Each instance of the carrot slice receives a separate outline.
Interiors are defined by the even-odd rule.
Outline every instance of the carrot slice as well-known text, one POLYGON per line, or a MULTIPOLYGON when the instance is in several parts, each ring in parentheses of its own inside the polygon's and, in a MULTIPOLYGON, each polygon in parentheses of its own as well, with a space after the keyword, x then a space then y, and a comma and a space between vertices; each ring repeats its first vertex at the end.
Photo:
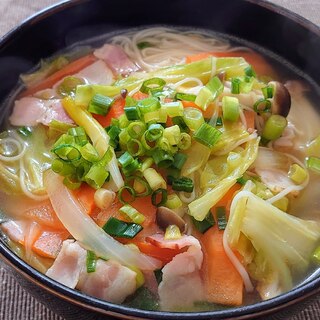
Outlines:
POLYGON ((67 231, 45 230, 44 229, 38 238, 34 243, 32 247, 32 250, 39 255, 48 258, 52 258, 52 259, 56 258, 61 248, 62 244, 62 242, 68 238, 69 234, 67 231))
POLYGON ((206 299, 210 302, 226 305, 235 306, 240 306, 243 301, 243 281, 240 275, 231 262, 225 252, 223 246, 223 231, 220 231, 215 227, 208 230, 200 239, 204 253, 204 260, 202 270, 204 277, 206 299))
POLYGON ((176 255, 180 253, 182 251, 178 250, 165 248, 160 248, 150 243, 143 241, 139 241, 135 243, 138 247, 141 252, 146 254, 147 255, 155 258, 161 261, 165 264, 170 262, 174 257, 176 255))
POLYGON ((39 223, 40 225, 52 228, 63 230, 65 229, 63 225, 58 218, 50 202, 46 201, 47 202, 44 202, 40 205, 33 208, 29 209, 24 212, 24 216, 35 222, 39 223))
POLYGON ((94 200, 94 195, 96 190, 87 184, 85 183, 83 183, 80 188, 74 191, 74 193, 76 197, 83 206, 85 209, 88 215, 92 215, 95 209, 97 208, 95 203, 94 200))
POLYGON ((207 52, 201 53, 186 57, 186 62, 189 63, 201 60, 211 56, 220 57, 243 57, 246 61, 252 65, 257 74, 262 75, 266 75, 271 77, 275 77, 276 75, 272 67, 266 60, 263 56, 259 54, 254 52, 242 51, 233 51, 229 52, 207 52))
POLYGON ((134 98, 136 100, 142 100, 149 97, 149 95, 140 91, 136 92, 135 94, 133 94, 132 98, 134 98))
POLYGON ((247 110, 243 110, 247 125, 247 130, 250 131, 254 130, 255 126, 255 112, 247 110))
POLYGON ((97 60, 95 56, 93 54, 89 54, 74 61, 70 63, 66 66, 60 70, 54 73, 39 83, 29 88, 27 88, 23 93, 22 91, 21 97, 32 95, 37 92, 45 89, 50 88, 60 80, 65 77, 76 73, 91 64, 97 60))
POLYGON ((104 127, 110 126, 112 118, 119 118, 123 113, 124 115, 125 99, 121 98, 119 98, 115 100, 106 116, 99 115, 97 114, 93 114, 93 117, 104 127))

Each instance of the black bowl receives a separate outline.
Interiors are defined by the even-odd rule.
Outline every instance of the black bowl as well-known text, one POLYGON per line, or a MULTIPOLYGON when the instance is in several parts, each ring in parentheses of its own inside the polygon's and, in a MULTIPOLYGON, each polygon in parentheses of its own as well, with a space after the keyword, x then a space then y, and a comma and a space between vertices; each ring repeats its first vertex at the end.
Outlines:
MULTIPOLYGON (((140 26, 156 25, 187 26, 212 30, 238 38, 245 43, 253 43, 272 52, 303 72, 298 72, 310 82, 315 90, 319 92, 320 74, 320 64, 315 54, 320 52, 320 29, 308 21, 292 13, 264 1, 244 0, 165 0, 153 2, 146 0, 119 0, 75 0, 64 2, 40 13, 23 23, 0 41, 0 102, 2 106, 0 118, 2 124, 8 112, 4 102, 8 100, 20 74, 25 72, 37 64, 40 59, 51 55, 74 42, 108 32, 140 26)), ((320 279, 316 278, 289 292, 270 300, 251 305, 220 311, 189 313, 176 313, 144 311, 113 304, 93 298, 64 286, 39 273, 11 252, 4 242, 0 240, 0 253, 8 268, 24 287, 52 310, 68 319, 109 319, 113 317, 136 319, 250 319, 260 317, 264 319, 288 319, 289 314, 302 309, 308 304, 315 300, 320 289, 320 279)))

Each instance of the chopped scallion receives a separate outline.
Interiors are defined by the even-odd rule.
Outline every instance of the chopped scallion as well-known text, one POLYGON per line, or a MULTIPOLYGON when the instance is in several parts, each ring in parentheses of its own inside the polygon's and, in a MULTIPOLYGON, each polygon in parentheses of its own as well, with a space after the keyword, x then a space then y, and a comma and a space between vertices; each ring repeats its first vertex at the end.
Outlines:
POLYGON ((309 169, 319 174, 320 174, 320 158, 314 157, 308 157, 306 160, 306 164, 309 169))
POLYGON ((119 209, 120 213, 121 213, 126 217, 127 217, 132 221, 135 223, 140 224, 142 224, 145 220, 145 216, 139 212, 134 208, 130 205, 125 205, 119 209))
POLYGON ((240 115, 240 107, 239 100, 235 97, 224 96, 222 99, 222 105, 223 119, 226 120, 234 122, 237 121, 240 115))
POLYGON ((182 178, 175 179, 173 180, 172 185, 172 189, 176 191, 182 191, 191 193, 192 192, 194 188, 194 184, 192 180, 192 179, 185 177, 180 177, 182 178))
POLYGON ((113 217, 111 217, 106 223, 103 227, 103 230, 110 235, 113 236, 125 238, 129 238, 131 239, 135 237, 143 228, 141 225, 134 223, 128 223, 117 219, 113 217))
POLYGON ((101 115, 105 116, 108 112, 114 100, 106 96, 100 94, 96 94, 92 99, 89 104, 88 109, 89 112, 92 113, 101 115))
POLYGON ((207 216, 205 217, 203 221, 199 221, 195 219, 192 216, 192 219, 193 223, 199 232, 204 233, 210 228, 215 225, 215 221, 213 216, 211 212, 212 211, 209 211, 207 216))
POLYGON ((141 87, 140 90, 143 93, 152 93, 150 94, 157 92, 162 91, 166 83, 165 80, 164 80, 160 78, 153 78, 146 80, 143 82, 141 87))
POLYGON ((126 204, 130 203, 134 201, 136 197, 136 193, 134 189, 131 187, 126 185, 122 187, 121 187, 119 191, 118 192, 118 198, 121 203, 126 204), (124 194, 126 191, 127 195, 124 194))
POLYGON ((163 206, 167 201, 167 190, 162 188, 158 188, 160 189, 155 190, 152 194, 151 198, 152 202, 153 205, 157 207, 163 206), (157 198, 160 196, 160 199, 157 198))
POLYGON ((213 147, 220 137, 222 133, 217 129, 206 123, 203 123, 197 130, 194 134, 193 136, 195 140, 209 148, 213 147))
POLYGON ((176 240, 181 238, 181 232, 178 226, 174 225, 169 225, 166 229, 164 237, 165 240, 176 240))
POLYGON ((225 230, 226 226, 227 226, 227 222, 226 211, 225 207, 217 207, 216 210, 216 215, 218 227, 219 230, 225 230))
POLYGON ((176 153, 174 156, 174 161, 172 165, 174 167, 180 170, 181 170, 181 169, 186 161, 187 160, 187 156, 185 154, 181 153, 176 153))
POLYGON ((189 101, 193 102, 195 101, 197 96, 193 94, 181 93, 176 93, 175 98, 177 100, 189 101))
POLYGON ((89 250, 87 250, 86 261, 86 267, 87 273, 92 273, 96 271, 96 266, 97 258, 94 252, 89 250))
POLYGON ((262 137, 267 140, 275 140, 279 138, 282 134, 287 125, 287 119, 284 117, 280 115, 271 115, 266 122, 262 132, 262 137))

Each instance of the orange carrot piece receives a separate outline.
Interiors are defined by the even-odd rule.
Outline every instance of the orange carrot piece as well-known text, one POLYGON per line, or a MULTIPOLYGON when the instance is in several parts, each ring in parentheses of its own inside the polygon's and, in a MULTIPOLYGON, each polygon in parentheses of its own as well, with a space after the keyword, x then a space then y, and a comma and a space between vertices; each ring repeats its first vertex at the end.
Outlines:
POLYGON ((255 128, 255 112, 247 110, 243 110, 247 125, 247 130, 249 131, 253 131, 255 128))
POLYGON ((124 114, 125 99, 121 98, 119 98, 115 100, 106 116, 99 115, 97 114, 93 114, 93 117, 104 127, 110 126, 112 118, 118 118, 123 114, 124 114))
POLYGON ((170 262, 174 257, 176 255, 180 253, 182 251, 178 250, 165 248, 160 248, 150 243, 143 241, 139 241, 135 243, 138 247, 141 252, 146 254, 147 255, 155 258, 161 261, 165 264, 170 262))
POLYGON ((149 95, 140 91, 136 92, 135 94, 133 94, 132 98, 136 100, 142 100, 149 97, 149 95))
POLYGON ((258 75, 265 75, 275 77, 276 75, 272 67, 266 60, 263 56, 259 54, 254 52, 242 51, 234 51, 230 52, 207 52, 201 53, 186 57, 186 62, 189 63, 201 60, 211 56, 220 57, 243 57, 247 62, 251 64, 258 75))
POLYGON ((61 248, 62 244, 62 242, 68 238, 69 234, 67 231, 47 230, 43 230, 40 235, 34 243, 32 247, 32 250, 39 255, 48 258, 52 258, 52 259, 56 258, 61 248))
POLYGON ((46 201, 47 202, 44 202, 40 205, 33 208, 29 209, 24 212, 24 216, 35 222, 39 223, 40 225, 52 228, 63 230, 65 229, 63 225, 60 221, 55 212, 50 202, 46 201))
POLYGON ((243 281, 240 275, 231 262, 225 252, 223 246, 223 231, 219 231, 217 227, 213 227, 206 232, 200 239, 204 253, 204 260, 202 268, 205 286, 206 298, 207 301, 224 305, 237 306, 242 305, 243 299, 243 281))
POLYGON ((87 184, 85 183, 83 183, 80 188, 74 191, 74 193, 76 197, 82 205, 86 211, 88 215, 92 215, 95 209, 97 208, 95 203, 94 200, 94 195, 96 190, 87 184))
POLYGON ((23 93, 22 91, 21 97, 32 95, 37 92, 45 89, 50 88, 56 83, 63 78, 67 76, 72 75, 78 72, 84 68, 91 64, 97 60, 95 56, 93 54, 89 54, 74 61, 70 63, 60 70, 59 70, 51 75, 50 76, 39 83, 29 88, 27 88, 23 93))

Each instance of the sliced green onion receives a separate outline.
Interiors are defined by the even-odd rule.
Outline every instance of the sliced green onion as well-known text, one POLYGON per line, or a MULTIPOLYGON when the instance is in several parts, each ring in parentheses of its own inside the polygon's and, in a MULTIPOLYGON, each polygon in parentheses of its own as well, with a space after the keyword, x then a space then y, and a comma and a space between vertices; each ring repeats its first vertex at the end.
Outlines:
POLYGON ((31 127, 23 126, 25 127, 21 127, 17 129, 17 131, 20 135, 24 137, 28 137, 31 136, 32 132, 32 128, 31 127))
POLYGON ((134 159, 130 153, 128 152, 126 152, 122 154, 118 159, 118 161, 122 167, 125 167, 131 164, 134 160, 134 159))
POLYGON ((246 180, 246 178, 242 176, 243 177, 241 177, 237 179, 237 183, 239 183, 241 185, 245 185, 248 180, 247 178, 246 180))
POLYGON ((174 193, 167 196, 167 200, 164 206, 170 209, 176 209, 181 207, 182 206, 182 202, 178 196, 178 195, 174 193))
POLYGON ((204 233, 210 228, 215 225, 215 221, 213 216, 211 212, 212 211, 209 211, 207 216, 205 217, 203 221, 199 221, 197 220, 192 217, 192 221, 197 230, 203 234, 204 233))
POLYGON ((76 88, 79 85, 85 84, 84 80, 80 78, 73 76, 68 76, 63 79, 63 81, 58 85, 57 90, 57 91, 62 97, 73 95, 75 94, 76 88))
POLYGON ((163 133, 163 137, 167 139, 168 140, 170 145, 178 145, 178 144, 180 141, 181 134, 180 129, 178 125, 174 125, 164 129, 163 133))
POLYGON ((236 97, 224 96, 222 99, 222 105, 223 119, 226 120, 234 122, 237 121, 240 115, 240 106, 239 101, 236 97))
POLYGON ((143 93, 152 93, 150 94, 157 92, 162 91, 166 83, 163 79, 159 78, 152 78, 143 82, 141 87, 140 90, 143 93))
POLYGON ((106 166, 110 161, 112 159, 113 153, 110 146, 101 159, 101 160, 96 163, 93 164, 86 175, 85 174, 84 180, 91 186, 96 189, 100 188, 106 181, 110 174, 106 169, 106 166))
POLYGON ((68 135, 74 137, 75 141, 75 143, 80 145, 81 146, 85 145, 89 141, 85 131, 83 127, 74 127, 68 129, 68 135))
POLYGON ((76 172, 76 176, 80 182, 85 180, 86 173, 87 174, 92 166, 92 163, 91 163, 87 161, 81 161, 78 165, 77 163, 76 172))
POLYGON ((98 161, 100 157, 97 151, 91 143, 86 143, 85 145, 79 148, 79 150, 81 154, 84 159, 90 162, 94 162, 98 161))
POLYGON ((320 265, 320 246, 316 248, 312 255, 312 259, 313 263, 318 264, 316 265, 320 265))
POLYGON ((308 175, 307 174, 306 170, 299 165, 297 164, 292 164, 290 167, 288 174, 289 178, 294 182, 297 184, 301 184, 306 180, 308 175))
POLYGON ((130 123, 127 129, 128 134, 134 139, 137 139, 141 137, 145 131, 146 129, 146 125, 141 121, 135 121, 130 123))
POLYGON ((123 204, 127 204, 132 202, 134 201, 136 197, 136 193, 134 189, 131 187, 126 185, 122 187, 121 187, 118 192, 118 197, 119 201, 123 204), (125 198, 124 192, 127 192, 128 196, 128 197, 125 198))
POLYGON ((122 129, 127 128, 129 124, 129 120, 127 118, 125 114, 123 114, 118 118, 119 128, 122 129))
POLYGON ((128 141, 131 139, 126 129, 123 129, 119 134, 119 144, 121 149, 124 150, 128 141))
POLYGON ((164 137, 162 137, 157 141, 156 145, 157 147, 166 152, 171 154, 175 152, 174 149, 177 147, 175 147, 170 144, 168 139, 164 137))
POLYGON ((146 132, 146 136, 145 136, 147 140, 151 142, 154 141, 155 141, 162 137, 164 129, 162 125, 158 124, 151 124, 148 128, 146 132))
POLYGON ((81 154, 79 150, 74 146, 70 144, 62 144, 57 146, 51 151, 54 153, 61 159, 65 161, 69 161, 72 162, 81 159, 81 154))
POLYGON ((181 232, 178 226, 174 225, 169 225, 166 229, 164 237, 165 240, 176 240, 181 238, 181 232))
POLYGON ((216 126, 223 126, 223 122, 222 117, 218 117, 216 121, 216 126))
POLYGON ((141 139, 141 141, 142 145, 146 151, 147 152, 152 150, 156 148, 156 142, 154 141, 149 141, 147 138, 146 140, 147 130, 143 135, 141 139))
POLYGON ((264 98, 260 98, 262 99, 257 100, 254 105, 253 108, 255 112, 260 113, 265 113, 270 112, 271 108, 271 101, 267 99, 264 98))
POLYGON ((141 50, 149 47, 152 47, 152 44, 151 43, 146 41, 142 41, 142 42, 137 43, 137 47, 141 50))
POLYGON ((180 136, 180 142, 178 144, 178 148, 181 150, 187 150, 191 145, 191 137, 188 133, 182 132, 180 136))
POLYGON ((306 164, 308 168, 317 173, 320 174, 320 158, 314 157, 308 157, 306 160, 306 164))
POLYGON ((217 129, 206 123, 203 123, 195 132, 193 136, 194 139, 200 143, 210 148, 212 148, 219 139, 222 133, 217 129))
POLYGON ((143 175, 146 180, 150 186, 152 190, 156 190, 160 188, 164 189, 168 188, 167 187, 166 181, 163 178, 155 169, 151 168, 147 168, 147 169, 143 171, 143 175))
POLYGON ((161 108, 165 110, 168 116, 172 118, 172 117, 183 116, 184 112, 184 108, 182 103, 179 101, 173 101, 175 102, 170 102, 162 104, 161 103, 161 108))
POLYGON ((162 188, 158 188, 160 189, 155 190, 152 194, 151 198, 152 202, 153 205, 157 207, 163 206, 167 201, 167 190, 162 188), (159 195, 160 195, 160 199, 158 200, 159 195))
POLYGON ((143 172, 147 169, 151 167, 153 165, 154 161, 152 157, 148 157, 150 158, 146 158, 142 163, 140 171, 141 169, 141 172, 143 172))
POLYGON ((140 118, 140 114, 139 110, 137 106, 129 106, 131 107, 126 107, 124 108, 125 114, 128 120, 130 121, 139 120, 140 118))
POLYGON ((135 157, 143 155, 145 150, 142 144, 139 140, 135 139, 132 139, 127 142, 127 149, 130 154, 135 157))
POLYGON ((218 228, 220 230, 225 230, 226 226, 227 226, 227 222, 226 211, 225 207, 217 207, 216 209, 216 213, 218 228))
POLYGON ((187 155, 186 155, 182 153, 176 153, 174 156, 174 161, 172 165, 174 167, 180 170, 183 166, 187 159, 187 155))
POLYGON ((135 223, 140 224, 142 224, 145 220, 145 216, 139 212, 134 208, 130 205, 125 205, 119 209, 120 213, 121 213, 126 217, 127 217, 132 221, 135 223))
POLYGON ((186 177, 183 177, 173 180, 172 185, 172 189, 176 191, 182 191, 191 193, 192 192, 194 188, 194 184, 192 180, 192 179, 186 177))
POLYGON ((192 130, 197 130, 204 122, 204 120, 202 112, 198 109, 190 107, 184 109, 184 114, 183 118, 187 126, 192 130))
POLYGON ((118 148, 117 147, 119 143, 119 135, 121 131, 121 130, 118 126, 112 125, 104 129, 107 131, 107 132, 110 138, 109 144, 114 148, 118 148))
POLYGON ((189 101, 193 102, 195 101, 197 96, 193 94, 181 93, 176 93, 175 98, 177 100, 189 101))
POLYGON ((179 126, 181 132, 189 133, 190 131, 190 130, 186 123, 185 122, 183 117, 176 116, 178 117, 174 117, 171 119, 173 124, 179 126))
POLYGON ((169 185, 173 185, 172 184, 174 180, 179 178, 180 176, 180 170, 176 168, 172 167, 169 167, 167 170, 167 181, 169 185))
POLYGON ((75 173, 75 167, 71 164, 70 163, 58 158, 53 160, 51 165, 51 169, 56 173, 57 173, 62 176, 67 176, 75 173))
POLYGON ((265 99, 269 99, 273 98, 274 93, 274 89, 273 86, 267 86, 265 87, 264 87, 261 89, 265 99))
POLYGON ((125 101, 125 107, 129 107, 136 106, 137 104, 137 100, 136 100, 133 98, 129 96, 126 96, 125 101))
POLYGON ((157 150, 156 148, 152 154, 153 159, 156 165, 159 167, 167 168, 168 167, 172 164, 174 160, 172 156, 168 153, 163 150, 158 148, 157 150))
POLYGON ((76 179, 73 178, 75 177, 70 176, 66 176, 63 181, 63 183, 67 188, 71 190, 75 190, 79 188, 81 186, 82 182, 76 179))
POLYGON ((234 94, 239 94, 240 92, 240 86, 242 81, 238 78, 232 78, 231 81, 231 93, 234 94))
POLYGON ((114 100, 106 96, 99 94, 95 94, 90 102, 88 107, 88 111, 91 113, 97 114, 105 116, 108 112, 114 100))
POLYGON ((256 74, 254 70, 250 64, 249 66, 244 69, 245 75, 249 77, 256 77, 256 74))
POLYGON ((135 192, 136 197, 142 197, 150 195, 152 192, 152 191, 147 181, 144 179, 138 176, 131 176, 126 178, 126 186, 132 179, 133 181, 133 188, 135 192))
POLYGON ((287 125, 287 121, 286 118, 280 115, 271 115, 267 120, 263 129, 262 133, 262 137, 267 140, 275 140, 279 138, 282 134, 287 125))
POLYGON ((86 261, 86 267, 87 273, 92 273, 96 271, 96 268, 97 258, 94 252, 89 250, 87 250, 86 261))
POLYGON ((216 77, 211 78, 207 84, 200 91, 197 96, 195 100, 195 102, 201 109, 206 110, 209 104, 215 100, 223 91, 224 87, 219 77, 215 76, 216 77))
POLYGON ((102 228, 105 232, 112 236, 120 237, 124 238, 128 238, 132 239, 144 228, 140 225, 135 223, 128 223, 117 219, 113 217, 111 217, 102 228))

